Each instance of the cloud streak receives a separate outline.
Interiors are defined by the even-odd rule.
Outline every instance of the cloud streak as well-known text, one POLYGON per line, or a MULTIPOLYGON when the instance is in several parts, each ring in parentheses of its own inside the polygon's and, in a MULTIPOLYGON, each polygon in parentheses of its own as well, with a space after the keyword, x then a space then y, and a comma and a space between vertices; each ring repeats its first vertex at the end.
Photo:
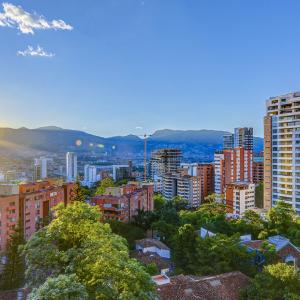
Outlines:
POLYGON ((30 13, 26 11, 20 6, 16 6, 12 4, 8 3, 3 3, 3 11, 0 15, 0 26, 5 27, 17 28, 21 33, 26 34, 34 34, 36 30, 73 30, 73 27, 71 25, 67 24, 62 20, 55 20, 49 21, 43 16, 36 13, 30 13))
POLYGON ((50 52, 47 52, 41 47, 39 45, 35 48, 29 45, 24 51, 18 51, 17 54, 18 56, 29 57, 27 56, 36 57, 42 57, 51 58, 55 56, 55 54, 50 52))

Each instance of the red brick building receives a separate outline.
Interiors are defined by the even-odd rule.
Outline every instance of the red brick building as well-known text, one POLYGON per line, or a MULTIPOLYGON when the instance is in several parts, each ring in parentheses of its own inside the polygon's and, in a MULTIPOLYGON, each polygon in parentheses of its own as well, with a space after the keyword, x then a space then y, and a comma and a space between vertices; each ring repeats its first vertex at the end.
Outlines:
POLYGON ((0 251, 4 251, 6 248, 8 238, 13 229, 18 225, 23 227, 25 239, 29 239, 31 236, 41 224, 42 219, 49 216, 53 207, 60 203, 68 204, 71 202, 74 183, 64 183, 59 180, 46 180, 46 181, 27 183, 21 184, 15 188, 3 185, 0 192, 0 251), (8 193, 8 187, 10 188, 11 194, 8 193))
POLYGON ((102 195, 96 196, 92 198, 92 204, 99 206, 103 219, 108 220, 108 219, 121 221, 128 222, 137 214, 138 210, 151 211, 153 210, 153 185, 149 184, 141 184, 133 183, 119 187, 119 195, 102 195))
POLYGON ((6 248, 7 242, 10 235, 13 231, 13 229, 17 226, 19 217, 19 209, 18 202, 19 204, 19 199, 18 195, 11 195, 9 196, 0 196, 0 247, 0 251, 4 251, 6 248))

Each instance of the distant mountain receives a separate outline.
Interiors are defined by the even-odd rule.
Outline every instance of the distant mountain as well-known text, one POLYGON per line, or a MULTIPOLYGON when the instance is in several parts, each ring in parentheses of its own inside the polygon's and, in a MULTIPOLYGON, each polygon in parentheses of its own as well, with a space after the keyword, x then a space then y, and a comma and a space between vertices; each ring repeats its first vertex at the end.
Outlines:
MULTIPOLYGON (((63 153, 69 151, 73 151, 86 154, 91 153, 95 154, 102 153, 112 154, 121 158, 142 158, 144 142, 140 137, 134 135, 120 136, 105 138, 94 135, 81 131, 64 129, 54 126, 48 126, 35 129, 19 128, 20 129, 0 128, 0 154, 5 153, 12 156, 16 155, 21 156, 23 152, 27 157, 30 152, 34 156, 37 152, 54 153, 63 153)), ((222 147, 222 136, 228 132, 223 131, 209 130, 175 130, 165 129, 154 132, 148 140, 148 147, 149 153, 155 149, 172 147, 181 148, 187 160, 212 160, 214 151, 222 147)), ((263 146, 263 138, 254 138, 254 147, 255 151, 261 151, 263 146)))

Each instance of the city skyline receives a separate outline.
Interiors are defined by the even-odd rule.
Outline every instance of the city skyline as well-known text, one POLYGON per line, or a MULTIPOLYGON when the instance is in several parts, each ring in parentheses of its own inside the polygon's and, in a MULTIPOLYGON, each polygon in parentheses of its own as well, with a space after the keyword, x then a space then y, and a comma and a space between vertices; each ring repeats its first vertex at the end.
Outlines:
POLYGON ((4 42, 0 50, 2 71, 0 76, 1 102, 0 127, 25 127, 32 128, 51 125, 85 131, 102 136, 125 135, 130 133, 138 135, 161 129, 210 129, 231 131, 236 125, 254 127, 255 136, 263 136, 263 118, 265 111, 265 100, 272 96, 299 90, 297 71, 300 63, 297 57, 297 38, 300 29, 297 23, 297 13, 300 3, 296 1, 289 1, 290 5, 260 1, 245 3, 238 1, 222 2, 125 0, 103 1, 99 3, 89 0, 83 5, 74 5, 69 1, 37 1, 18 1, 0 2, 0 39, 4 42), (279 23, 283 15, 290 16, 279 23), (24 21, 21 15, 26 15, 29 19, 24 21))

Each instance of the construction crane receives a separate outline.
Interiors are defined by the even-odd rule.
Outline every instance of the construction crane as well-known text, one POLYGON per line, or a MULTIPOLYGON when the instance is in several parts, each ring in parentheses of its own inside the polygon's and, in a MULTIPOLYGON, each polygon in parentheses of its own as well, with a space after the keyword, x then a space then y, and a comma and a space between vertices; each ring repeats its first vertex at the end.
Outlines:
POLYGON ((150 136, 151 138, 151 134, 146 134, 146 133, 143 135, 139 135, 139 137, 143 137, 144 141, 144 180, 146 183, 147 179, 147 140, 150 136))

